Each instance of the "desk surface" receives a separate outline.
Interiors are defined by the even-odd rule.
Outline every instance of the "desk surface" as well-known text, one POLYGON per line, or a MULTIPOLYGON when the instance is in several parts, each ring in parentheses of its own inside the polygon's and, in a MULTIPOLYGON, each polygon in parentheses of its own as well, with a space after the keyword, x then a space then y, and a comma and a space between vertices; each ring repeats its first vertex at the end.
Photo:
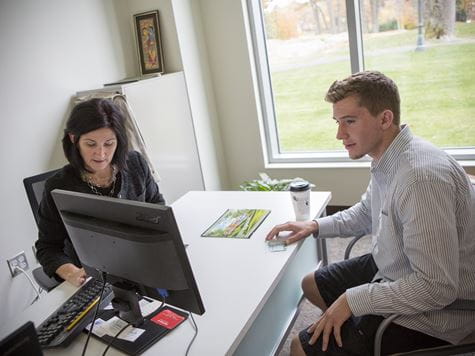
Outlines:
MULTIPOLYGON (((264 240, 265 235, 274 225, 294 219, 293 209, 288 192, 203 192, 191 191, 171 205, 173 209, 184 242, 189 244, 187 251, 206 311, 204 315, 193 315, 200 331, 190 350, 190 355, 219 355, 232 354, 236 349, 269 297, 298 250, 301 244, 289 245, 286 250, 281 252, 270 252, 264 240), (271 213, 249 239, 204 238, 200 236, 227 208, 249 208, 270 209, 271 213)), ((184 355, 188 344, 193 336, 194 331, 190 321, 186 321, 147 351, 144 355, 184 355)), ((24 320, 33 320, 37 325, 63 301, 74 292, 74 287, 64 284, 51 292, 28 310, 24 320)), ((331 197, 330 192, 311 192, 311 216, 319 215, 323 212, 331 197)), ((66 349, 48 350, 45 355, 80 354, 85 338, 83 334, 66 349)), ((105 345, 93 339, 88 346, 89 354, 101 354, 105 345)), ((108 355, 120 355, 118 351, 110 349, 108 355)))

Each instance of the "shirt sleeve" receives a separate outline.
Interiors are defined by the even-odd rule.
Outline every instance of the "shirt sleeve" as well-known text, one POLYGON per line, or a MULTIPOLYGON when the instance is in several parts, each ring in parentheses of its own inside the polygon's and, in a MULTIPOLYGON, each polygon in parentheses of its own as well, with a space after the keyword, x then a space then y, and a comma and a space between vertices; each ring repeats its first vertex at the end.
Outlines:
POLYGON ((139 161, 144 173, 145 191, 146 194, 145 199, 146 202, 159 204, 161 205, 165 205, 165 200, 163 196, 160 192, 159 187, 157 183, 154 179, 150 169, 147 163, 141 154, 137 153, 139 161))
POLYGON ((331 237, 341 237, 358 236, 363 234, 367 234, 371 232, 371 181, 366 191, 363 195, 361 201, 350 208, 336 213, 330 216, 321 218, 315 219, 319 226, 318 237, 326 238, 331 237))
POLYGON ((456 299, 459 282, 459 246, 455 215, 456 207, 456 196, 453 187, 446 182, 416 182, 400 191, 400 195, 397 199, 394 214, 398 215, 400 220, 404 253, 410 265, 410 271, 402 274, 401 278, 391 281, 366 284, 346 290, 349 305, 354 315, 390 313, 409 314, 417 314, 425 311, 442 309, 456 299))
POLYGON ((38 239, 35 244, 37 257, 45 272, 50 277, 55 276, 55 271, 62 265, 68 263, 74 263, 73 260, 64 253, 64 249, 65 241, 68 237, 67 232, 62 222, 51 194, 51 189, 46 182, 45 190, 39 208, 38 239))

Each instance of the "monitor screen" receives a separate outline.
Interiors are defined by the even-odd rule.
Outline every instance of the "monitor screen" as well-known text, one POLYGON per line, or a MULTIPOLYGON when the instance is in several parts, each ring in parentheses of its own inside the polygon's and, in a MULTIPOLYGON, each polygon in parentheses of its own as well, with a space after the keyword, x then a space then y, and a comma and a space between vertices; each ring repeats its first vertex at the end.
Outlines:
POLYGON ((140 294, 161 300, 165 289, 166 303, 197 314, 203 314, 205 310, 198 289, 178 227, 171 207, 148 203, 54 189, 52 195, 73 245, 84 268, 89 275, 96 276, 100 273, 105 273, 109 282, 114 285, 123 284, 131 285, 140 294))

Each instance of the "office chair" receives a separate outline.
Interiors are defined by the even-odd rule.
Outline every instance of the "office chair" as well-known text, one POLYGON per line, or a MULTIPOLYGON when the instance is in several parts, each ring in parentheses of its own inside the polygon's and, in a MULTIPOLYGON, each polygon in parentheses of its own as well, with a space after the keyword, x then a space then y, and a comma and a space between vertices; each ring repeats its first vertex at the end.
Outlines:
MULTIPOLYGON (((37 175, 25 178, 23 182, 30 205, 35 221, 38 227, 39 220, 38 211, 39 207, 42 197, 46 180, 57 172, 59 171, 59 169, 50 171, 37 175)), ((56 280, 57 279, 47 276, 42 267, 41 266, 34 269, 32 273, 35 279, 39 286, 48 292, 61 283, 56 280)))
MULTIPOLYGON (((469 353, 475 355, 475 330, 459 344, 455 345, 449 345, 431 348, 427 348, 401 353, 393 354, 393 356, 451 356, 469 353)), ((381 322, 376 332, 374 340, 374 356, 381 356, 381 352, 382 338, 385 331, 392 322, 400 316, 400 314, 392 314, 381 322)), ((344 259, 349 259, 351 251, 357 242, 366 235, 354 236, 347 246, 344 253, 344 259)), ((465 303, 460 309, 463 310, 475 310, 475 301, 470 301, 465 303)), ((457 308, 450 308, 455 310, 457 308)))

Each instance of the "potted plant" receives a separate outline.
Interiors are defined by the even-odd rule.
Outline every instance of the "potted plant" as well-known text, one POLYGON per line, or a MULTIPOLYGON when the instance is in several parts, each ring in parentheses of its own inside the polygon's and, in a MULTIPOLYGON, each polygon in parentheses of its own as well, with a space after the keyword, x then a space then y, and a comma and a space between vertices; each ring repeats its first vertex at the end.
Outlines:
MULTIPOLYGON (((240 189, 246 191, 285 191, 289 189, 290 182, 299 181, 303 181, 304 179, 297 177, 293 179, 272 179, 265 173, 259 173, 260 179, 256 179, 249 181, 244 182, 240 185, 240 189)), ((310 187, 315 187, 312 183, 310 187)))

